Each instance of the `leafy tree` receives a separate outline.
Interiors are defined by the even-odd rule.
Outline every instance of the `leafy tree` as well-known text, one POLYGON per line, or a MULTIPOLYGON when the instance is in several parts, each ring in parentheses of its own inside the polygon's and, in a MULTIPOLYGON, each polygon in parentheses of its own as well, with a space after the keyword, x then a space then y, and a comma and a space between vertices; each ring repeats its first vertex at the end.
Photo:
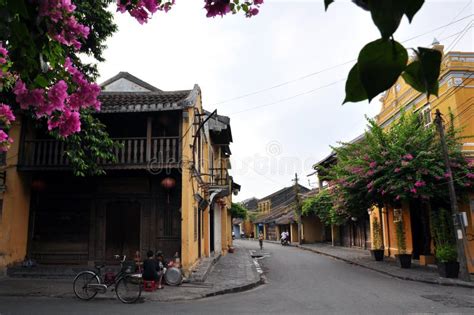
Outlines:
POLYGON ((240 204, 238 203, 232 203, 230 210, 231 216, 233 218, 237 218, 246 219, 247 217, 248 210, 240 204))
POLYGON ((316 195, 308 198, 303 201, 302 208, 302 214, 307 216, 313 214, 319 218, 323 224, 328 225, 340 225, 344 223, 348 218, 347 212, 339 208, 335 207, 335 200, 337 200, 337 193, 328 189, 326 189, 321 191, 316 195))
POLYGON ((385 204, 398 205, 403 201, 418 200, 431 201, 442 200, 447 198, 446 184, 448 179, 453 175, 457 191, 462 193, 474 185, 473 163, 462 156, 460 144, 459 131, 454 128, 452 124, 446 136, 453 174, 446 174, 443 162, 440 143, 434 126, 424 127, 416 113, 402 115, 398 121, 388 129, 384 129, 373 120, 369 120, 369 129, 362 139, 354 143, 344 143, 340 148, 333 148, 337 156, 337 163, 328 170, 327 179, 337 184, 346 205, 351 213, 357 209, 364 211, 372 205, 381 206, 385 204))

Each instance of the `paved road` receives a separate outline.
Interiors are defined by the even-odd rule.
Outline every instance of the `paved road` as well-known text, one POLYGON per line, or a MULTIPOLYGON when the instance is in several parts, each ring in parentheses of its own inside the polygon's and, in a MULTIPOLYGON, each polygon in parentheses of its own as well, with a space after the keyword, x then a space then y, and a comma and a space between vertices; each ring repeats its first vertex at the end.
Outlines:
MULTIPOLYGON (((259 260, 267 278, 267 284, 246 292, 215 297, 202 300, 177 303, 147 303, 132 305, 124 305, 116 301, 99 299, 89 302, 83 302, 72 299, 20 298, 0 298, 0 314, 150 314, 154 313, 169 314, 328 314, 332 313, 343 314, 389 314, 412 313, 457 313, 474 314, 474 290, 470 289, 432 285, 394 279, 368 270, 295 248, 271 244, 264 244, 264 252, 269 256, 259 260)), ((258 243, 249 241, 239 241, 240 245, 247 249, 256 249, 258 243)))

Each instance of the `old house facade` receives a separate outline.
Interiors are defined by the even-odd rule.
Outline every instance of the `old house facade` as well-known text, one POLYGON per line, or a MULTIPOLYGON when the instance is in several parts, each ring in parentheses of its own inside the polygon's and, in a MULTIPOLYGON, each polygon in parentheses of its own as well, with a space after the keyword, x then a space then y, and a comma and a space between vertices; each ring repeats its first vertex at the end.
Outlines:
MULTIPOLYGON (((474 82, 473 74, 474 52, 443 52, 444 46, 435 43, 433 47, 444 53, 439 81, 439 96, 427 99, 425 95, 414 90, 401 79, 382 96, 382 108, 376 118, 379 125, 387 128, 398 119, 403 111, 413 111, 419 114, 425 125, 433 124, 435 111, 439 109, 444 117, 445 121, 449 121, 450 113, 453 115, 455 127, 462 130, 460 136, 464 137, 462 145, 462 153, 469 159, 474 159, 474 114, 473 110, 474 82)), ((400 213, 407 236, 407 248, 417 260, 421 255, 428 255, 433 253, 433 243, 423 236, 429 229, 428 209, 419 203, 413 202, 409 204, 403 204, 400 213)), ((468 220, 468 226, 466 227, 467 239, 466 253, 469 271, 474 273, 474 192, 470 192, 459 204, 459 211, 465 212, 468 220)), ((383 228, 384 233, 383 237, 385 254, 391 256, 397 254, 396 230, 394 224, 394 209, 381 209, 383 228)), ((379 211, 372 211, 371 218, 379 217, 379 211)))
POLYGON ((229 146, 232 140, 229 118, 204 111, 201 99, 201 90, 196 84, 192 90, 165 92, 127 73, 122 72, 103 83, 100 98, 102 109, 98 116, 107 127, 110 137, 123 145, 115 150, 117 163, 100 163, 107 175, 81 178, 74 176, 65 153, 64 144, 49 137, 36 129, 27 118, 21 117, 12 128, 11 134, 15 141, 7 155, 5 188, 0 216, 0 268, 22 260, 27 256, 45 264, 56 263, 90 264, 94 261, 108 261, 116 254, 125 254, 130 257, 138 250, 143 256, 147 250, 162 250, 167 258, 179 253, 184 270, 189 270, 200 257, 226 252, 231 243, 231 218, 227 211, 231 204, 232 192, 237 192, 229 175, 229 146))

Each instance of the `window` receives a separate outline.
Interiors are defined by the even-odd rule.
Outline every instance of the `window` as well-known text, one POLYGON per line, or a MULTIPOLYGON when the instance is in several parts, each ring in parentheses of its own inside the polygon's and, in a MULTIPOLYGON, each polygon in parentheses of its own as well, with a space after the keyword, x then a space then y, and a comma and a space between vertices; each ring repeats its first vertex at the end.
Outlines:
POLYGON ((420 119, 425 127, 427 127, 432 124, 432 121, 430 104, 426 104, 419 112, 419 115, 420 119))

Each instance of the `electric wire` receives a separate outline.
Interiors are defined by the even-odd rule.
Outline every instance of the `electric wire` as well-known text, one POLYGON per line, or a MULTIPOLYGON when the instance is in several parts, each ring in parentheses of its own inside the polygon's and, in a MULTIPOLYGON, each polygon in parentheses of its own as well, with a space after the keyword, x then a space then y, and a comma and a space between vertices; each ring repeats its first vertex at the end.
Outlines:
MULTIPOLYGON (((211 107, 231 102, 237 100, 269 91, 283 86, 303 80, 310 77, 315 76, 320 74, 334 69, 351 63, 358 60, 356 59, 352 59, 317 71, 301 76, 297 78, 280 83, 272 86, 251 92, 234 97, 224 100, 218 102, 212 103, 211 107)), ((456 24, 474 15, 474 14, 470 14, 450 23, 446 24, 430 30, 426 32, 402 41, 401 43, 405 43, 421 37, 441 29, 446 28, 451 25, 456 24)))

